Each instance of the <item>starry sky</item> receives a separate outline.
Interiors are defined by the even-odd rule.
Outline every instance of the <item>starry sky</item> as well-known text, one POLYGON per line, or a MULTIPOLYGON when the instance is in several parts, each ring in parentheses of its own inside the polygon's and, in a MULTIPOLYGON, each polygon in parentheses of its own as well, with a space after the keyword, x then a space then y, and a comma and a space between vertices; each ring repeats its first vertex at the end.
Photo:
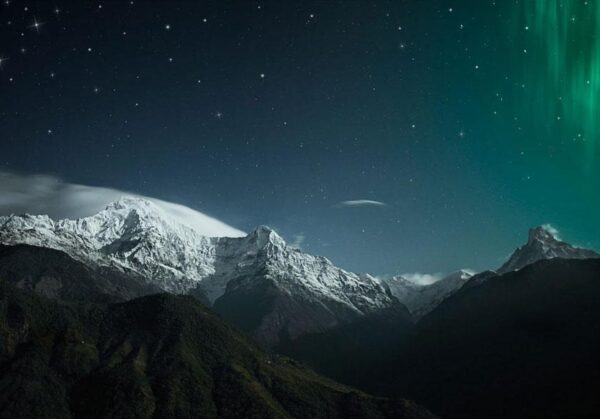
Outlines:
POLYGON ((190 206, 247 232, 261 223, 274 227, 289 241, 312 253, 326 256, 344 268, 377 274, 411 272, 448 272, 461 268, 484 269, 497 267, 526 237, 528 227, 551 222, 564 238, 579 245, 600 248, 600 114, 600 5, 594 0, 533 0, 251 1, 129 1, 3 0, 0 11, 0 172, 53 175, 70 182, 121 189, 190 206))

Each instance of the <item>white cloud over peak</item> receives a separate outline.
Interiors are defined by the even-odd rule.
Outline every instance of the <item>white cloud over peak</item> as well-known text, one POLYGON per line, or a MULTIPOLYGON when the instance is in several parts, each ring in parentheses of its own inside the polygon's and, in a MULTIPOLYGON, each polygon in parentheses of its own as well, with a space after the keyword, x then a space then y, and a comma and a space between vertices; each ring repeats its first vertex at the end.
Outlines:
POLYGON ((560 240, 560 233, 558 229, 552 225, 548 223, 541 226, 555 238, 555 239, 560 240))
POLYGON ((288 246, 295 249, 302 250, 302 246, 306 238, 305 234, 301 232, 293 236, 293 240, 289 243, 288 242, 288 246))
POLYGON ((68 183, 56 177, 48 175, 22 175, 6 172, 0 172, 0 215, 20 214, 27 213, 36 215, 41 214, 49 215, 53 220, 66 218, 75 219, 92 215, 102 210, 110 203, 127 196, 142 198, 150 201, 155 204, 170 217, 206 236, 217 237, 241 237, 247 235, 244 232, 226 224, 217 219, 185 206, 116 189, 68 183))
POLYGON ((414 273, 406 273, 401 275, 401 277, 409 281, 418 285, 429 285, 434 283, 438 281, 444 277, 441 273, 431 274, 424 274, 416 272, 414 273))

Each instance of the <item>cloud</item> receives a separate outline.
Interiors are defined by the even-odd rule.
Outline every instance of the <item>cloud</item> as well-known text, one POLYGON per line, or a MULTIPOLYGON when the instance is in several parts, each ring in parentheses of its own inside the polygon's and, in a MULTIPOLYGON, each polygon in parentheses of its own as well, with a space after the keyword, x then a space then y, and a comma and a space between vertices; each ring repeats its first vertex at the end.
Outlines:
POLYGON ((557 240, 561 240, 560 237, 560 233, 558 229, 551 225, 551 224, 548 223, 541 226, 557 240))
POLYGON ((0 215, 21 214, 25 213, 34 214, 45 214, 54 219, 70 218, 75 219, 92 215, 100 211, 110 203, 118 200, 126 196, 136 197, 146 199, 157 205, 166 215, 180 223, 189 226, 203 235, 213 237, 218 236, 237 237, 246 236, 244 232, 228 225, 214 218, 182 205, 115 189, 67 183, 59 178, 48 175, 21 175, 5 172, 0 172, 0 215))
POLYGON ((288 246, 295 249, 302 250, 302 245, 306 238, 304 233, 299 233, 294 236, 292 242, 288 243, 288 246))
POLYGON ((343 201, 338 203, 338 206, 343 207, 359 207, 370 206, 383 207, 387 206, 387 204, 383 202, 372 200, 366 200, 362 199, 364 200, 353 200, 343 201))
POLYGON ((443 275, 439 273, 433 274, 424 274, 416 272, 414 273, 406 273, 401 275, 401 277, 409 281, 418 285, 429 285, 434 283, 438 281, 443 278, 443 275))

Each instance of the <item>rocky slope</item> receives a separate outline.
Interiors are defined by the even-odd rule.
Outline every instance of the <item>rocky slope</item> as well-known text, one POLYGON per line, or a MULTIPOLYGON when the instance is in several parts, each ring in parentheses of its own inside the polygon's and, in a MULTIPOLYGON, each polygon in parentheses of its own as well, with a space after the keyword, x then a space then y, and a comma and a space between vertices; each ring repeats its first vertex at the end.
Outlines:
POLYGON ((41 295, 51 298, 74 302, 115 302, 124 301, 141 296, 161 292, 159 288, 148 283, 133 273, 124 273, 116 270, 106 269, 93 269, 83 263, 73 259, 62 251, 26 245, 20 245, 10 246, 0 245, 0 278, 22 289, 33 291, 41 295))

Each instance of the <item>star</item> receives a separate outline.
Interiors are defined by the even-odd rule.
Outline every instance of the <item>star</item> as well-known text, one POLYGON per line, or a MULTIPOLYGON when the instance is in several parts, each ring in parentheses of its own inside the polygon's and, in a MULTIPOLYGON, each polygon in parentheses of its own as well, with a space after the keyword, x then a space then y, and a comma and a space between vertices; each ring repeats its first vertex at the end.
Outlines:
POLYGON ((171 29, 171 25, 170 24, 166 24, 165 27, 165 28, 167 31, 171 29))
POLYGON ((265 78, 265 74, 263 73, 261 73, 260 76, 260 78, 264 79, 265 78))
POLYGON ((43 24, 42 22, 38 22, 36 18, 34 16, 34 19, 32 25, 29 27, 33 29, 38 33, 40 33, 40 28, 43 24))
POLYGON ((215 113, 215 117, 218 119, 222 119, 223 115, 222 112, 218 111, 215 113))

